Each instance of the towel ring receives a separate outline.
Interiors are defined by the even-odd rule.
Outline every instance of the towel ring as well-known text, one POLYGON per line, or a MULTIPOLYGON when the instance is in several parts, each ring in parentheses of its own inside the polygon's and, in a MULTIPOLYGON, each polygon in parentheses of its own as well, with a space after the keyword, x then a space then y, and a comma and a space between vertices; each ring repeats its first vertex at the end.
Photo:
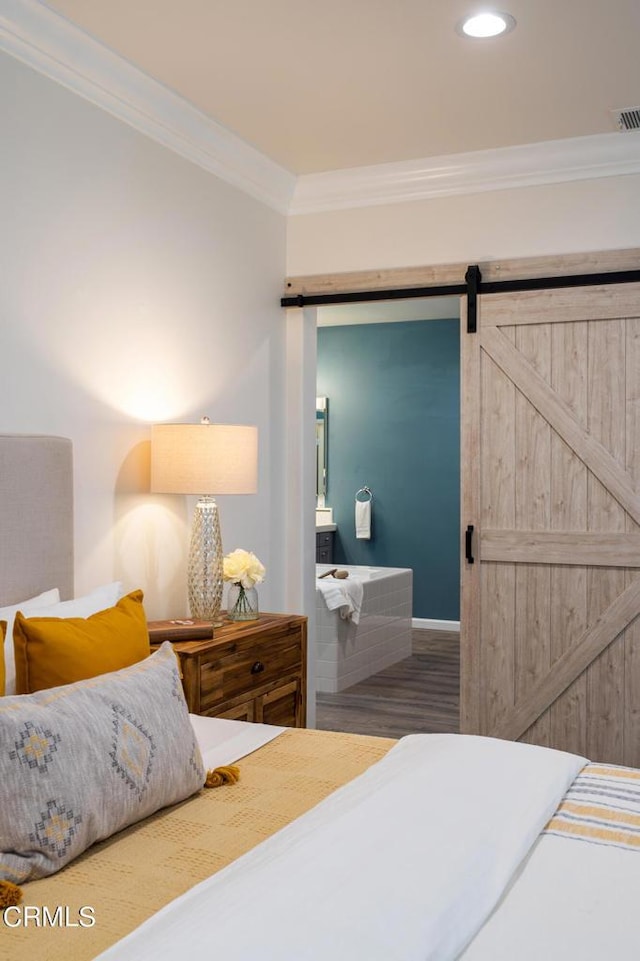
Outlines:
POLYGON ((360 502, 368 502, 372 501, 373 497, 373 493, 368 486, 365 486, 356 492, 355 499, 358 500, 360 494, 365 495, 365 498, 360 498, 360 502))

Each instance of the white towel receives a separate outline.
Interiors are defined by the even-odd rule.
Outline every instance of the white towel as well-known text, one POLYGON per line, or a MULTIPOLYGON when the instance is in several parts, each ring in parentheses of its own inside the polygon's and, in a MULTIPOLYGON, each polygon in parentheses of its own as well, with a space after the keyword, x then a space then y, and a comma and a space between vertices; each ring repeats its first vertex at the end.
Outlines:
POLYGON ((355 517, 356 539, 371 539, 371 500, 363 501, 355 500, 355 517))
POLYGON ((363 581, 351 576, 347 579, 334 579, 330 577, 316 579, 316 587, 322 594, 328 609, 332 611, 337 609, 342 619, 351 621, 355 624, 359 623, 363 597, 363 581))

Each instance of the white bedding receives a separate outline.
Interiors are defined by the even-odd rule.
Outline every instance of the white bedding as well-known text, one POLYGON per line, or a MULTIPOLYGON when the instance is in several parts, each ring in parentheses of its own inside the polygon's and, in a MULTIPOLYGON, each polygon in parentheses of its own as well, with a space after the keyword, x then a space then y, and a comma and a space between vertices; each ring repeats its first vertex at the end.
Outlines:
POLYGON ((439 961, 456 958, 486 920, 585 760, 579 757, 522 744, 456 735, 419 735, 402 739, 380 762, 273 837, 163 909, 133 933, 101 955, 102 961, 176 961, 183 957, 202 956, 206 944, 216 956, 233 961, 327 961, 439 961))
POLYGON ((640 956, 640 853, 613 847, 597 846, 565 838, 543 835, 498 908, 463 954, 461 961, 600 961, 607 959, 618 961, 637 961, 640 956))
POLYGON ((191 714, 190 718, 201 752, 204 765, 207 770, 220 766, 231 764, 261 747, 281 734, 287 728, 257 723, 251 723, 221 718, 213 718, 191 714))
POLYGON ((495 912, 463 955, 465 961, 487 961, 515 957, 520 961, 536 961, 540 958, 558 961, 567 957, 566 945, 571 945, 571 956, 587 961, 611 957, 619 961, 636 961, 640 956, 640 922, 637 902, 640 889, 640 770, 596 763, 587 765, 574 782, 495 912))

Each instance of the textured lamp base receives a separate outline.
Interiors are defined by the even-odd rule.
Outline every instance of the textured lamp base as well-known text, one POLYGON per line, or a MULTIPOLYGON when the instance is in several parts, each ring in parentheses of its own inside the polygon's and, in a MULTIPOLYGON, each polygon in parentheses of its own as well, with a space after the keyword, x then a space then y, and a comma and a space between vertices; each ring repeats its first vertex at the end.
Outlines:
POLYGON ((188 591, 190 614, 194 617, 212 621, 215 626, 221 623, 220 611, 223 591, 223 553, 218 510, 215 500, 211 497, 203 497, 198 500, 194 513, 188 564, 188 591))

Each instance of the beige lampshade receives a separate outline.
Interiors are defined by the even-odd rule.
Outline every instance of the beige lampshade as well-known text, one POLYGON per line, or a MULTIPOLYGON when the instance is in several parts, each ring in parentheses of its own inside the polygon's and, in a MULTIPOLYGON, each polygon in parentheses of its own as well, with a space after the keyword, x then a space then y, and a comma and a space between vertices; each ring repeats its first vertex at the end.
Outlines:
POLYGON ((224 494, 248 494, 257 492, 257 430, 256 426, 209 424, 172 424, 154 425, 151 429, 151 492, 207 495, 224 494))

